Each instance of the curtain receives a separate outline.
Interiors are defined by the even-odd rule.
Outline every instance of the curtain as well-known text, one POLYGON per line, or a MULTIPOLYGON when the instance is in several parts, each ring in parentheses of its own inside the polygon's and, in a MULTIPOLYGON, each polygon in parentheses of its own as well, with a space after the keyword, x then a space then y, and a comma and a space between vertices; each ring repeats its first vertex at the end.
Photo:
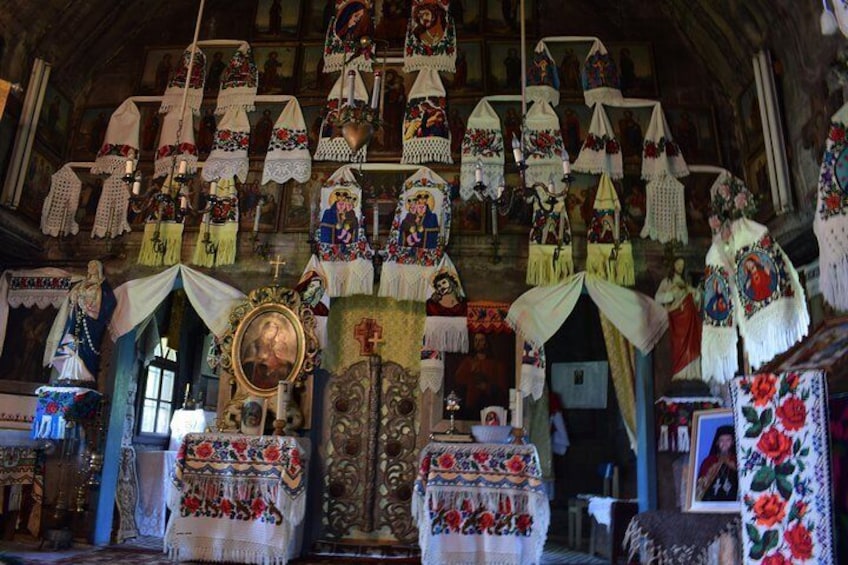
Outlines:
POLYGON ((635 390, 635 367, 634 348, 604 313, 600 312, 601 325, 617 401, 633 452, 637 453, 635 390))

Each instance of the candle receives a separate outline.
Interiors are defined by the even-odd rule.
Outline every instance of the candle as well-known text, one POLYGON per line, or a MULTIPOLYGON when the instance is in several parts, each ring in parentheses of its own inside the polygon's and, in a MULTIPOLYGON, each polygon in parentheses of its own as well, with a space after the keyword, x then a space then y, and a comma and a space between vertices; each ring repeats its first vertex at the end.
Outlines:
POLYGON ((187 162, 185 159, 181 159, 179 162, 178 174, 181 175, 186 175, 187 173, 187 162))
POLYGON ((493 236, 497 237, 498 233, 497 211, 496 204, 492 202, 491 211, 491 216, 492 230, 493 236))
POLYGON ((372 237, 375 242, 378 240, 379 236, 378 229, 379 231, 379 213, 378 204, 375 200, 372 217, 372 237))
POLYGON ((354 89, 355 77, 355 70, 349 70, 347 76, 348 95, 347 104, 353 107, 354 103, 354 95, 355 87, 354 89))
POLYGON ((283 419, 286 406, 287 400, 285 393, 288 385, 288 381, 279 381, 278 385, 276 403, 276 413, 277 419, 283 419))
POLYGON ((133 183, 132 187, 132 191, 133 195, 137 196, 140 195, 141 189, 141 184, 140 180, 135 180, 133 183))
POLYGON ((180 207, 182 210, 186 210, 188 207, 188 199, 186 195, 185 194, 181 194, 179 199, 180 207))
POLYGON ((571 167, 569 155, 567 151, 563 148, 562 155, 562 163, 563 175, 566 176, 570 175, 571 171, 571 167))
POLYGON ((255 215, 254 219, 253 230, 254 233, 258 232, 260 220, 261 212, 261 198, 257 205, 255 211, 255 215))
POLYGON ((374 75, 374 83, 371 98, 371 108, 375 110, 379 108, 380 94, 380 87, 382 79, 382 73, 378 70, 374 75))
POLYGON ((216 196, 217 194, 217 190, 218 186, 216 181, 212 181, 210 184, 209 191, 209 195, 212 196, 216 196))
POLYGON ((125 172, 127 175, 131 175, 134 171, 134 163, 133 159, 130 158, 126 160, 125 165, 125 172))
POLYGON ((512 146, 515 162, 519 163, 523 161, 523 155, 520 142, 516 135, 513 133, 512 146))
POLYGON ((512 417, 512 428, 523 428, 523 400, 521 395, 521 391, 513 388, 510 388, 510 397, 514 403, 512 417))
POLYGON ((482 161, 478 160, 475 167, 475 182, 478 184, 482 184, 483 180, 483 170, 482 161))

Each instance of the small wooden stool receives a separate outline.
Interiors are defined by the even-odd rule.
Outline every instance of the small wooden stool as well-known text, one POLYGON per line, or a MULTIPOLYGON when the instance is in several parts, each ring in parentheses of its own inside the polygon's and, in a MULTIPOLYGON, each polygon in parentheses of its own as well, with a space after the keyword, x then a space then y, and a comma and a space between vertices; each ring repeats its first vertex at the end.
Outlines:
POLYGON ((588 508, 588 500, 583 498, 571 498, 568 504, 568 543, 569 547, 579 550, 582 544, 583 538, 582 526, 584 513, 588 508))

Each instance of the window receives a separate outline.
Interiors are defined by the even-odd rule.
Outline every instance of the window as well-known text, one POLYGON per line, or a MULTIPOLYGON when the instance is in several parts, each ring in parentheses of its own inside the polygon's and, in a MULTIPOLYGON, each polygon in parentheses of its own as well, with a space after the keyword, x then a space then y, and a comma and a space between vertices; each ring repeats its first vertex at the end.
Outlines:
POLYGON ((167 338, 162 337, 154 352, 155 357, 147 367, 140 385, 141 396, 139 406, 138 435, 149 435, 168 436, 169 428, 173 407, 174 388, 176 379, 177 365, 177 351, 168 347, 167 338))

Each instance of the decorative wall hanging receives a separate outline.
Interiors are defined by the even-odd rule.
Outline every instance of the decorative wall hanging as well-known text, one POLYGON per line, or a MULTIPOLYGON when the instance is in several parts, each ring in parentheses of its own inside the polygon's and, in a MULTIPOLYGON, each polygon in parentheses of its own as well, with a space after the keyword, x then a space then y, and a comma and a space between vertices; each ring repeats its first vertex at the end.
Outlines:
POLYGON ((327 285, 327 280, 320 263, 314 255, 309 261, 295 289, 301 295, 301 302, 312 310, 315 320, 316 332, 319 345, 322 350, 328 346, 327 331, 327 322, 330 305, 330 298, 326 291, 327 285))
POLYGON ((558 74, 557 64, 552 57, 544 41, 540 40, 535 47, 532 60, 527 70, 526 93, 527 99, 534 102, 547 102, 554 106, 559 105, 560 95, 560 80, 558 74))
POLYGON ((737 322, 751 366, 757 368, 778 354, 787 350, 795 343, 807 335, 809 320, 803 289, 799 281, 797 273, 787 256, 769 233, 766 227, 743 217, 731 226, 730 248, 734 259, 733 277, 736 291, 735 312, 737 322))
POLYGON ((198 114, 202 103, 206 76, 206 56, 196 45, 190 45, 184 52, 172 78, 169 82, 163 96, 159 112, 168 113, 176 109, 178 114, 185 93, 186 97, 186 111, 190 110, 192 114, 198 114), (194 47, 194 54, 193 63, 191 63, 191 76, 186 87, 189 65, 192 60, 192 51, 194 47))
POLYGON ((403 150, 401 162, 415 164, 430 162, 452 163, 451 152, 451 134, 447 119, 445 90, 438 72, 429 68, 420 70, 410 91, 403 122, 403 150))
POLYGON ((315 238, 318 246, 318 260, 327 280, 326 292, 331 297, 349 296, 356 294, 372 294, 374 273, 372 261, 373 253, 366 239, 361 210, 362 192, 350 167, 341 167, 329 178, 321 189, 320 212, 320 220, 315 238))
POLYGON ((614 130, 605 111, 603 104, 596 104, 594 109, 587 136, 580 150, 578 157, 573 164, 574 171, 592 174, 600 174, 605 173, 613 179, 621 179, 623 175, 623 158, 620 144, 615 135, 614 130))
POLYGON ((227 177, 210 186, 210 192, 207 203, 208 209, 204 215, 199 231, 195 246, 192 262, 197 265, 207 267, 213 267, 233 264, 236 258, 237 240, 239 221, 238 193, 233 177, 227 177))
POLYGON ((230 108, 240 108, 248 112, 254 111, 255 107, 254 103, 258 86, 258 72, 251 47, 247 42, 242 42, 221 75, 221 80, 215 112, 217 114, 225 114, 230 108))
POLYGON ((630 286, 635 285, 635 270, 631 245, 626 226, 620 222, 621 205, 614 185, 608 175, 601 174, 593 208, 593 215, 588 227, 586 269, 587 273, 596 275, 602 278, 621 285, 630 286))
POLYGON ((272 131, 265 159, 261 185, 273 181, 281 185, 291 179, 304 184, 310 179, 312 161, 308 146, 308 135, 305 122, 299 102, 296 98, 291 98, 279 116, 272 131))
POLYGON ((641 175, 643 180, 660 180, 663 175, 668 175, 677 178, 689 175, 689 171, 678 144, 672 138, 661 104, 656 103, 653 109, 650 123, 645 134, 643 145, 642 166, 641 175))
POLYGON ((41 224, 41 231, 46 235, 57 237, 68 235, 76 235, 80 229, 75 219, 79 201, 82 182, 69 165, 65 165, 51 176, 51 187, 42 207, 41 224))
POLYGON ((196 170, 198 158, 197 148, 195 143, 192 112, 187 108, 181 124, 178 109, 170 111, 163 119, 159 144, 154 165, 154 176, 157 178, 174 174, 181 171, 177 168, 177 162, 183 160, 186 164, 186 172, 192 173, 196 170))
POLYGON ((115 238, 126 232, 131 231, 127 218, 127 212, 130 198, 126 183, 119 173, 108 177, 103 183, 103 187, 98 202, 91 237, 98 237, 115 238))
POLYGON ((734 379, 730 387, 737 441, 736 449, 739 467, 739 491, 742 500, 743 540, 743 563, 756 564, 813 562, 823 564, 834 564, 833 513, 831 495, 827 408, 826 374, 816 371, 777 374, 762 374, 734 379))
POLYGON ((757 203, 755 198, 743 181, 726 171, 717 177, 710 190, 710 203, 711 213, 708 221, 713 238, 719 237, 726 242, 731 236, 731 226, 733 221, 743 217, 753 218, 757 211, 757 203))
POLYGON ((739 368, 737 349, 738 336, 734 313, 734 298, 736 291, 733 286, 735 278, 731 276, 732 270, 728 268, 729 262, 722 252, 724 244, 717 240, 710 248, 705 259, 706 264, 702 302, 702 310, 703 320, 701 346, 701 378, 706 381, 713 380, 720 382, 728 382, 739 368))
POLYGON ((488 101, 483 99, 477 105, 468 119, 461 149, 460 194, 463 200, 467 200, 477 193, 474 186, 480 181, 487 187, 486 196, 493 199, 497 198, 497 188, 504 185, 504 144, 500 119, 488 101), (477 174, 478 166, 481 177, 478 182, 477 174))
POLYGON ((119 106, 111 116, 105 135, 95 160, 90 170, 94 174, 113 174, 125 171, 125 165, 128 159, 137 159, 139 150, 140 114, 134 101, 127 99, 119 106))
POLYGON ((468 351, 467 305, 466 298, 456 269, 449 257, 444 255, 435 273, 430 282, 430 289, 431 293, 426 302, 426 315, 424 337, 424 351, 464 352, 468 351))
POLYGON ((400 195, 387 242, 387 254, 382 267, 379 295, 402 300, 426 301, 430 297, 431 282, 439 268, 443 265, 444 249, 448 242, 450 230, 451 212, 448 183, 429 169, 423 167, 405 181, 403 191, 400 195))
POLYGON ((600 40, 596 38, 586 58, 581 72, 584 97, 586 104, 591 106, 597 103, 616 102, 623 100, 620 88, 620 77, 614 60, 600 40))
POLYGON ((370 38, 374 36, 374 25, 373 2, 369 0, 335 0, 335 11, 329 21, 325 39, 323 72, 328 73, 350 68, 367 71, 371 71, 374 54, 373 44, 369 43, 365 45, 360 41, 364 38, 370 38))
POLYGON ((538 197, 533 199, 533 223, 530 231, 529 254, 526 277, 527 285, 545 285, 556 284, 571 275, 574 270, 571 241, 572 237, 566 206, 567 191, 555 197, 548 194, 540 187, 535 187, 538 197))
POLYGON ((404 72, 412 72, 427 69, 454 73, 456 56, 456 35, 455 24, 450 9, 450 0, 412 0, 411 5, 411 13, 406 34, 404 53, 404 72))
MULTIPOLYGON (((846 128, 848 128, 848 103, 833 115, 822 162, 818 185, 818 197, 813 227, 819 246, 820 277, 819 282, 822 294, 825 300, 839 310, 848 310, 848 142, 846 142, 846 128)), ((844 11, 839 2, 834 2, 838 15, 844 11)))
POLYGON ((163 184, 161 192, 155 195, 155 206, 146 219, 138 260, 138 264, 150 266, 169 266, 180 262, 184 224, 184 212, 179 205, 175 196, 179 187, 168 177, 163 184))
POLYGON ((646 208, 645 221, 640 235, 644 238, 649 238, 663 243, 677 241, 685 245, 688 241, 688 236, 684 190, 685 186, 675 178, 669 175, 663 174, 659 178, 650 180, 646 183, 646 208))
POLYGON ((367 146, 363 146, 358 151, 353 152, 350 145, 343 136, 341 114, 347 112, 353 113, 367 106, 369 97, 364 83, 359 73, 349 69, 347 78, 341 74, 328 94, 318 144, 314 157, 315 161, 323 161, 360 162, 365 161, 367 146))
POLYGON ((553 184, 556 191, 560 191, 564 188, 562 183, 564 146, 560 126, 559 118, 551 105, 545 102, 537 102, 532 105, 525 118, 523 150, 527 168, 525 175, 527 184, 540 183, 547 186, 553 184))
POLYGON ((202 178, 208 182, 236 177, 243 183, 246 181, 249 167, 248 151, 250 144, 250 123, 244 109, 240 107, 234 107, 229 109, 219 123, 215 132, 213 148, 202 169, 202 178))

